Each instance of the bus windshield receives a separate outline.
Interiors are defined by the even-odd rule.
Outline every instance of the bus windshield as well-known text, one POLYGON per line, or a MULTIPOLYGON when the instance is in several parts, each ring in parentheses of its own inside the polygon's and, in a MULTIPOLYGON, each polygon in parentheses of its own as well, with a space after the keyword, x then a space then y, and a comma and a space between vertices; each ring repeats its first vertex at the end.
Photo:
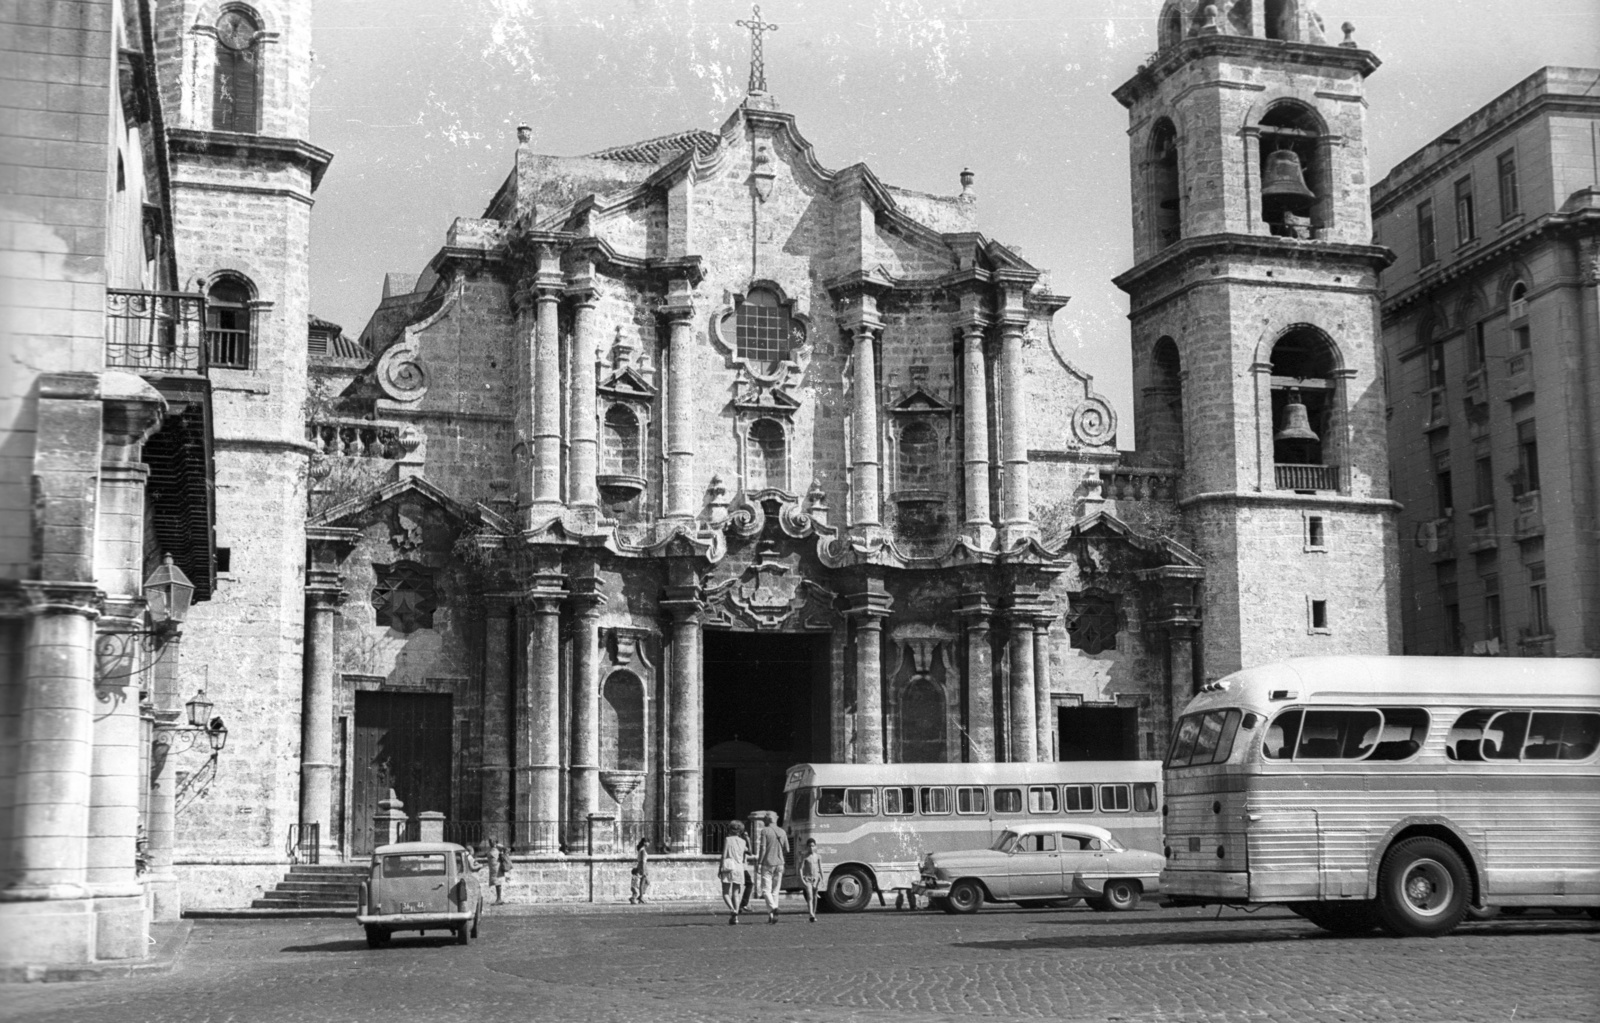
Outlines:
POLYGON ((1224 709, 1186 715, 1181 719, 1166 764, 1167 768, 1226 762, 1231 754, 1234 740, 1241 720, 1241 712, 1235 709, 1224 709))

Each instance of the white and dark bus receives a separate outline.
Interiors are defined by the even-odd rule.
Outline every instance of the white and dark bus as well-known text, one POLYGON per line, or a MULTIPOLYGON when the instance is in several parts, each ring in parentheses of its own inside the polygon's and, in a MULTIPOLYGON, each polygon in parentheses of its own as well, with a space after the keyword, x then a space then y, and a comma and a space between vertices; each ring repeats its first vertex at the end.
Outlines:
POLYGON ((1151 761, 1079 761, 1036 763, 907 763, 874 765, 802 764, 789 768, 786 778, 784 820, 794 851, 785 879, 785 890, 800 890, 796 865, 808 839, 815 838, 825 869, 824 896, 834 908, 851 913, 866 907, 873 893, 908 888, 919 879, 922 856, 932 852, 986 848, 1010 824, 1069 819, 1105 827, 1127 846, 1155 851, 1161 849, 1161 764, 1151 761))
POLYGON ((1600 660, 1347 656, 1302 658, 1246 669, 1204 686, 1178 721, 1165 765, 1165 892, 1170 900, 1192 904, 1282 904, 1326 930, 1358 934, 1380 926, 1397 935, 1433 936, 1449 933, 1472 907, 1583 907, 1600 916, 1600 660))

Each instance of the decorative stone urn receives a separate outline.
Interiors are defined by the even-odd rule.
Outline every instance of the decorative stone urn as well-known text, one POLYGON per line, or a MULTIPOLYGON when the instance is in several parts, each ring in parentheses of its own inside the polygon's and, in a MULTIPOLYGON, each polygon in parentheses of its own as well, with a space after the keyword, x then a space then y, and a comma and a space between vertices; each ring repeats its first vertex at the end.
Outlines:
POLYGON ((623 804, 626 800, 643 782, 645 775, 640 771, 613 771, 600 771, 599 779, 606 790, 619 805, 623 804))

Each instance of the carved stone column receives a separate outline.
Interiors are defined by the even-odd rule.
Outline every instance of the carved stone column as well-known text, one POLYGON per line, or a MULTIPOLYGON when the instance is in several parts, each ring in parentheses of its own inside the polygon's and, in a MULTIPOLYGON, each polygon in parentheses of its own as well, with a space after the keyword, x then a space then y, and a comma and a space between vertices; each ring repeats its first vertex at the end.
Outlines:
POLYGON ((695 447, 695 382, 692 368, 692 319, 694 312, 692 283, 684 279, 671 281, 669 297, 662 310, 668 324, 668 376, 665 432, 667 452, 665 518, 683 521, 695 519, 700 507, 700 496, 694 476, 695 447))
POLYGON ((847 613, 855 622, 855 656, 856 738, 854 763, 884 763, 884 742, 882 656, 882 620, 891 613, 892 598, 885 590, 881 580, 868 577, 864 590, 848 597, 849 607, 847 613))
POLYGON ((599 810, 599 787, 598 776, 600 757, 599 712, 599 642, 598 619, 606 598, 598 590, 598 580, 591 576, 574 580, 573 609, 573 740, 569 785, 571 809, 568 819, 574 829, 585 829, 589 818, 599 810))
POLYGON ((963 594, 959 615, 964 620, 966 638, 967 762, 988 763, 997 761, 993 689, 993 675, 990 633, 993 610, 982 590, 963 594))
MULTIPOLYGON (((702 814, 702 726, 703 704, 701 639, 703 606, 697 582, 684 580, 668 587, 660 606, 671 616, 668 775, 670 788, 668 806, 669 846, 673 852, 699 852, 702 814)), ((679 569, 679 577, 689 574, 679 569)))
POLYGON ((1037 762, 1050 762, 1055 760, 1054 742, 1055 720, 1050 672, 1050 626, 1056 616, 1052 613, 1041 613, 1033 619, 1034 629, 1033 633, 1034 651, 1033 661, 1036 723, 1037 762))
POLYGON ((537 311, 533 355, 532 447, 533 454, 532 521, 537 522, 559 514, 561 507, 561 373, 558 330, 558 309, 564 286, 557 250, 550 246, 540 246, 538 258, 538 270, 534 283, 537 311))
POLYGON ((877 382, 875 342, 882 329, 874 313, 863 312, 861 321, 852 326, 853 347, 852 436, 852 508, 851 524, 857 526, 877 526, 881 520, 879 432, 878 410, 880 399, 877 382))
POLYGON ((1020 537, 1031 533, 1028 440, 1028 401, 1023 353, 1023 333, 1026 320, 1009 316, 1001 322, 999 375, 1002 401, 1002 433, 1004 469, 1002 508, 1003 542, 1009 545, 1020 537))
POLYGON ((303 829, 315 824, 319 833, 320 855, 336 859, 340 851, 334 840, 332 786, 337 765, 333 747, 333 696, 336 667, 335 646, 335 624, 343 594, 336 575, 331 579, 316 579, 306 587, 306 609, 303 688, 301 714, 301 746, 299 823, 303 829))
POLYGON ((559 702, 560 610, 565 594, 559 585, 559 578, 542 578, 523 596, 531 617, 526 649, 527 677, 521 700, 523 713, 518 722, 519 757, 517 763, 517 848, 536 853, 556 853, 559 847, 560 791, 560 706, 559 702))
POLYGON ((171 729, 181 724, 183 699, 178 681, 181 658, 181 633, 176 631, 165 638, 163 651, 151 667, 150 698, 154 717, 146 830, 148 867, 145 880, 150 896, 152 921, 173 922, 181 918, 181 893, 174 866, 176 762, 171 749, 171 729))
POLYGON ((984 346, 984 323, 971 319, 962 325, 963 353, 963 403, 965 490, 965 529, 968 536, 982 548, 987 548, 993 541, 989 479, 991 470, 988 431, 988 410, 989 392, 984 346))
POLYGON ((1036 759, 1037 739, 1037 720, 1034 663, 1033 617, 1031 611, 1018 609, 1008 613, 1011 634, 1009 647, 1010 659, 1009 692, 1010 716, 1010 732, 1008 738, 1008 760, 1012 762, 1032 762, 1036 759))
POLYGON ((511 732, 511 692, 514 673, 512 608, 514 594, 492 593, 483 597, 486 615, 482 703, 481 815, 484 825, 484 839, 494 837, 503 844, 511 840, 506 823, 511 810, 511 768, 509 744, 511 732))
POLYGON ((574 318, 569 377, 569 501, 574 508, 591 512, 598 507, 596 479, 597 463, 596 367, 599 336, 596 293, 592 265, 585 262, 569 281, 566 294, 574 300, 574 318))

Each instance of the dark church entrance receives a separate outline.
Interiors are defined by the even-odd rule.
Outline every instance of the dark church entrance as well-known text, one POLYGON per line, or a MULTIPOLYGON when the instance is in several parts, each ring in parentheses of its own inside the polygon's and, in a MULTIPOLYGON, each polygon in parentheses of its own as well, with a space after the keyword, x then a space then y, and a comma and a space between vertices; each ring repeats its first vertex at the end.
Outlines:
POLYGON ((1059 759, 1063 761, 1102 760, 1139 760, 1138 745, 1139 720, 1137 707, 1103 706, 1062 707, 1059 712, 1059 759))
POLYGON ((386 692, 356 692, 355 697, 355 728, 353 758, 352 854, 369 855, 373 848, 374 815, 392 787, 411 821, 423 810, 451 814, 452 720, 451 695, 386 692))
POLYGON ((782 811, 782 792, 786 769, 796 763, 828 759, 829 636, 825 634, 776 634, 707 630, 703 636, 705 814, 711 820, 741 819, 756 810, 782 811))

